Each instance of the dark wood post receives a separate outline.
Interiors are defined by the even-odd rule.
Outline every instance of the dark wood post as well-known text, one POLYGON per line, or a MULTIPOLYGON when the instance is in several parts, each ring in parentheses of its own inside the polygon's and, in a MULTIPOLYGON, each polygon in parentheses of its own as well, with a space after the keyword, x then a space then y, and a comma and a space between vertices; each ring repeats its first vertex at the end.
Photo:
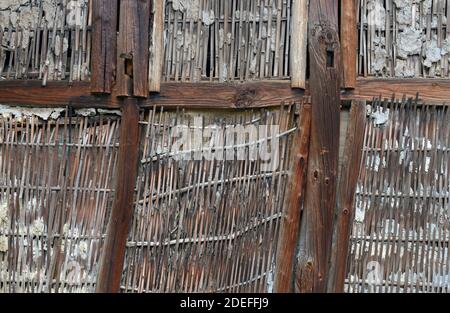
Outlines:
POLYGON ((328 292, 343 292, 347 265, 347 258, 351 233, 352 224, 354 217, 354 205, 356 189, 360 170, 365 131, 366 113, 366 105, 365 101, 353 101, 350 113, 350 118, 346 136, 346 140, 339 181, 337 206, 336 210, 335 231, 333 238, 333 245, 330 265, 330 269, 328 287, 328 292))
POLYGON ((133 215, 133 207, 134 193, 138 169, 139 141, 139 114, 140 100, 134 97, 147 98, 149 94, 148 87, 148 82, 150 1, 146 0, 120 0, 120 9, 119 31, 117 49, 117 96, 126 96, 122 103, 122 119, 120 139, 119 161, 117 171, 117 184, 111 217, 109 221, 103 255, 101 260, 100 271, 97 284, 97 292, 106 293, 119 292, 125 254, 127 238, 133 215))
POLYGON ((120 284, 124 261, 127 238, 133 215, 133 205, 135 185, 136 181, 138 168, 139 142, 139 108, 138 99, 128 98, 123 101, 121 129, 120 132, 120 144, 118 160, 118 167, 116 173, 116 185, 114 202, 108 225, 106 239, 104 245, 96 291, 100 293, 114 293, 120 291, 120 284))
POLYGON ((301 225, 301 232, 296 277, 296 292, 325 292, 327 287, 327 278, 332 238, 332 228, 333 218, 336 201, 336 183, 338 167, 340 115, 341 60, 338 26, 338 0, 316 0, 309 3, 309 44, 310 66, 310 89, 312 108, 312 116, 311 137, 306 196, 304 210, 301 225))
POLYGON ((299 237, 301 211, 305 194, 306 178, 306 172, 308 160, 311 120, 311 107, 309 103, 302 105, 300 112, 300 119, 297 132, 292 145, 293 157, 293 163, 289 178, 289 195, 286 200, 285 206, 286 210, 283 217, 278 243, 278 247, 276 259, 276 268, 274 290, 278 293, 286 293, 294 291, 294 275, 295 254, 299 237))
POLYGON ((121 0, 120 7, 119 35, 118 40, 118 54, 117 67, 118 71, 117 80, 117 88, 118 96, 130 96, 143 97, 147 98, 149 94, 148 81, 149 48, 150 6, 151 1, 145 0, 121 0))

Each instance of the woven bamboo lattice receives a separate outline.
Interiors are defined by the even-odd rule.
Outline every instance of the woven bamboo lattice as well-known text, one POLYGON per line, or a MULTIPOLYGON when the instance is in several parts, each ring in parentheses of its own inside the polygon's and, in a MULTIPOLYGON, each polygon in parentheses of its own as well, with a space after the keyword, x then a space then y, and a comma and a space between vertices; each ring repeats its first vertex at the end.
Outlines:
POLYGON ((346 287, 346 292, 450 292, 450 260, 448 255, 450 235, 450 111, 448 107, 439 107, 431 105, 420 105, 410 100, 381 103, 376 101, 370 106, 368 122, 366 128, 362 166, 356 195, 355 216, 350 246, 348 276, 346 287))
POLYGON ((0 78, 5 79, 43 79, 45 83, 48 80, 66 80, 71 81, 88 80, 90 76, 91 40, 91 0, 1 0, 0 5, 0 78))
POLYGON ((79 111, 80 115, 68 116, 65 110, 17 109, 6 108, 2 106, 0 120, 0 292, 94 292, 97 278, 98 265, 108 217, 114 195, 113 184, 118 149, 119 119, 113 115, 95 115, 95 110, 79 111))
POLYGON ((164 38, 165 52, 163 74, 165 80, 197 81, 206 80, 225 82, 236 80, 241 81, 255 79, 289 79, 290 26, 291 12, 291 0, 229 0, 225 1, 207 0, 167 0, 165 10, 165 34, 164 38))
POLYGON ((277 238, 286 194, 292 136, 295 131, 294 106, 287 106, 279 110, 269 111, 261 110, 203 114, 195 113, 150 111, 142 120, 143 137, 142 142, 143 153, 138 177, 134 217, 127 245, 126 259, 122 279, 122 292, 266 292, 272 290, 277 238), (235 125, 279 125, 278 131, 259 131, 259 140, 254 141, 248 138, 240 144, 225 140, 220 134, 221 130, 232 129, 235 125), (204 144, 194 149, 181 149, 176 153, 170 153, 171 139, 170 133, 176 126, 185 125, 185 129, 196 141, 204 135, 204 144), (279 154, 279 162, 268 171, 262 159, 251 157, 250 147, 256 147, 272 142, 277 137, 279 142, 273 144, 279 154), (223 156, 225 145, 227 153, 241 149, 244 157, 234 161, 224 157, 214 158, 190 158, 200 151, 210 152, 208 134, 211 130, 215 133, 218 145, 214 151, 223 156), (193 123, 199 115, 202 123, 193 123), (186 160, 179 160, 179 156, 186 156, 186 160))
POLYGON ((358 8, 360 25, 359 30, 359 74, 365 76, 408 77, 449 77, 450 28, 448 24, 450 16, 450 9, 449 2, 445 0, 360 0, 358 8))

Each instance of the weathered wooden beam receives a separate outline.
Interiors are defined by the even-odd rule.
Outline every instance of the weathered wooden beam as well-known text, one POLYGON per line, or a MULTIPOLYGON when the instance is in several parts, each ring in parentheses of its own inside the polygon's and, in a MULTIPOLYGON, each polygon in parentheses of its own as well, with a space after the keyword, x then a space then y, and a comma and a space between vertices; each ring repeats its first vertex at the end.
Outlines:
MULTIPOLYGON (((292 89, 289 81, 263 81, 255 82, 225 84, 213 83, 192 83, 162 82, 161 87, 161 93, 151 93, 147 99, 142 99, 141 102, 143 107, 161 106, 172 107, 229 109, 251 107, 270 107, 279 106, 281 101, 290 102, 297 101, 303 97, 309 95, 309 83, 307 82, 306 90, 292 89)), ((121 108, 114 88, 111 95, 91 95, 90 82, 74 82, 70 84, 66 81, 49 81, 46 87, 42 87, 39 80, 5 80, 0 82, 0 103, 5 104, 44 107, 64 107, 68 105, 75 107, 121 108)), ((421 101, 437 105, 450 105, 450 80, 441 79, 358 79, 356 88, 352 90, 341 91, 341 100, 366 100, 371 101, 374 97, 391 98, 394 93, 399 97, 406 96, 415 98, 418 92, 421 101)))
POLYGON ((340 1, 341 5, 341 45, 342 49, 343 71, 343 87, 348 88, 356 88, 357 68, 357 49, 358 45, 357 36, 357 27, 356 0, 346 0, 344 1, 340 1))
POLYGON ((41 81, 35 80, 16 80, 12 81, 0 81, 0 104, 17 105, 36 107, 63 107, 70 106, 76 108, 89 108, 94 107, 116 109, 120 107, 117 101, 114 97, 105 95, 101 96, 96 96, 91 94, 91 87, 89 82, 74 82, 70 84, 60 81, 49 81, 46 86, 42 88, 41 81))
POLYGON ((149 93, 148 88, 149 37, 150 1, 146 0, 121 0, 120 5, 120 13, 118 43, 117 78, 117 96, 134 96, 147 98, 149 93))
POLYGON ((169 107, 178 106, 193 108, 239 108, 262 107, 274 107, 278 106, 283 102, 298 102, 306 94, 301 90, 291 89, 289 82, 251 82, 242 84, 238 83, 234 84, 204 83, 187 84, 179 83, 162 83, 160 94, 152 94, 149 101, 144 104, 150 106, 156 105, 169 107))
POLYGON ((132 219, 133 213, 133 208, 134 192, 138 169, 139 141, 139 109, 138 100, 134 98, 127 98, 123 101, 120 137, 120 143, 117 170, 116 171, 116 181, 115 196, 112 210, 108 224, 106 237, 100 262, 100 269, 97 282, 96 291, 100 293, 114 293, 119 291, 128 234, 132 219))
POLYGON ((307 49, 307 41, 308 19, 308 4, 309 0, 292 0, 292 37, 293 39, 291 45, 291 84, 292 88, 299 88, 306 89, 307 49))
POLYGON ((279 238, 277 247, 276 266, 274 291, 278 293, 288 293, 294 290, 294 275, 295 254, 299 237, 300 221, 303 202, 305 194, 306 178, 306 172, 308 161, 308 156, 311 122, 311 108, 310 104, 303 104, 300 113, 300 119, 297 132, 292 145, 293 157, 293 163, 289 178, 289 186, 288 184, 289 195, 286 199, 285 208, 286 208, 281 225, 279 238))
POLYGON ((366 112, 366 101, 353 101, 350 112, 349 124, 347 129, 345 146, 339 180, 335 221, 334 226, 334 232, 328 286, 328 292, 344 292, 344 285, 347 266, 347 260, 352 224, 354 217, 354 205, 356 189, 360 170, 365 132, 366 112))
POLYGON ((450 105, 450 80, 446 79, 400 79, 396 78, 390 79, 365 79, 361 78, 357 80, 355 90, 350 90, 342 93, 342 99, 354 100, 372 100, 374 97, 391 98, 394 93, 397 97, 401 97, 404 95, 415 98, 418 93, 421 101, 439 105, 450 105))
POLYGON ((296 292, 325 292, 327 287, 327 279, 332 237, 332 225, 336 200, 336 190, 339 150, 340 112, 341 60, 338 27, 338 0, 318 0, 310 2, 309 11, 309 37, 310 73, 310 89, 312 108, 312 120, 306 196, 301 226, 301 233, 299 247, 299 256, 297 260, 296 285, 296 292))
POLYGON ((160 92, 161 86, 162 71, 163 67, 164 49, 163 37, 164 33, 164 17, 165 1, 153 1, 153 17, 152 38, 150 48, 149 80, 149 92, 160 92))
MULTIPOLYGON (((282 102, 299 102, 305 94, 304 90, 292 90, 288 81, 279 82, 257 82, 229 84, 207 83, 162 83, 161 93, 151 93, 147 99, 141 99, 140 103, 142 107, 164 106, 169 108, 173 107, 226 109, 258 107, 277 107, 282 102)), ((94 96, 90 94, 90 84, 86 82, 75 82, 70 85, 66 82, 49 82, 46 87, 42 87, 39 81, 28 81, 16 80, 14 81, 0 81, 0 103, 5 104, 45 107, 63 107, 69 105, 76 107, 87 107, 120 108, 120 102, 114 89, 112 95, 94 96)))
POLYGON ((97 0, 92 2, 93 8, 93 21, 92 44, 92 58, 91 91, 95 93, 111 93, 115 79, 116 63, 117 27, 117 1, 105 0, 97 0))

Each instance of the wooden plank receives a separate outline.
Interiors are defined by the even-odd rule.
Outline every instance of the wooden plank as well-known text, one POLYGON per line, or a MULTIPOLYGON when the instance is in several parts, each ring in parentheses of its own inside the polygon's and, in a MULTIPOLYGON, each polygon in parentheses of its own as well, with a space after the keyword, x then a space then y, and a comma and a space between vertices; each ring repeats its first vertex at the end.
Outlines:
POLYGON ((117 1, 105 0, 97 0, 92 2, 93 8, 93 21, 92 44, 92 61, 91 87, 91 91, 95 93, 111 93, 115 76, 116 64, 116 53, 117 37, 116 33, 117 25, 117 1))
POLYGON ((348 88, 356 88, 357 68, 357 49, 358 45, 357 38, 357 23, 356 4, 356 0, 348 0, 344 1, 341 1, 341 45, 342 49, 343 71, 343 87, 348 88))
POLYGON ((133 0, 137 2, 137 28, 134 30, 136 38, 134 42, 133 59, 133 86, 134 96, 147 98, 149 93, 148 86, 149 55, 150 21, 150 13, 152 1, 146 0, 133 0))
POLYGON ((153 1, 153 16, 152 39, 150 49, 149 77, 149 92, 160 92, 161 86, 162 72, 164 60, 164 45, 163 41, 164 29, 164 15, 165 1, 153 1))
POLYGON ((307 40, 308 18, 308 0, 292 0, 292 34, 293 38, 291 46, 291 84, 292 88, 299 88, 306 89, 307 50, 307 40))
POLYGON ((149 51, 149 31, 150 5, 148 0, 121 0, 120 7, 119 33, 118 44, 118 56, 117 67, 118 71, 117 78, 117 96, 125 96, 148 97, 148 73, 149 51))
POLYGON ((97 96, 91 94, 91 87, 89 82, 74 82, 71 84, 61 81, 49 81, 46 86, 42 87, 41 82, 37 80, 16 80, 12 81, 0 81, 0 104, 16 105, 36 107, 63 107, 70 106, 76 108, 92 108, 90 107, 117 109, 120 107, 116 99, 111 96, 97 96))
POLYGON ((132 219, 133 211, 134 190, 137 177, 139 148, 139 107, 137 99, 128 98, 123 101, 118 162, 116 173, 116 185, 114 202, 107 230, 107 234, 104 245, 102 257, 100 261, 100 269, 98 277, 96 291, 100 293, 114 293, 119 291, 128 234, 132 219))
POLYGON ((393 93, 400 98, 404 95, 415 98, 418 92, 421 101, 430 102, 439 105, 449 105, 450 99, 450 79, 375 79, 361 79, 363 78, 357 80, 356 89, 352 91, 347 91, 342 94, 342 99, 351 99, 372 100, 373 97, 392 98, 393 93))
POLYGON ((153 106, 153 105, 170 107, 179 106, 194 108, 239 108, 262 107, 274 107, 278 106, 283 102, 298 102, 306 94, 301 90, 292 90, 290 86, 289 82, 250 82, 245 84, 235 83, 226 84, 208 83, 196 83, 192 84, 172 83, 162 83, 160 94, 152 94, 149 101, 145 102, 145 106, 153 106))
POLYGON ((336 200, 336 190, 339 150, 340 110, 341 61, 338 30, 338 0, 319 0, 310 2, 309 13, 309 44, 310 66, 310 89, 312 108, 312 118, 311 137, 306 196, 301 228, 301 233, 299 246, 300 252, 297 260, 296 287, 296 292, 326 292, 327 278, 332 237, 332 224, 336 200))
MULTIPOLYGON (((305 94, 304 90, 292 90, 289 82, 263 82, 223 84, 207 83, 184 84, 180 83, 162 83, 161 93, 153 93, 146 99, 140 101, 142 107, 164 106, 170 108, 178 107, 195 108, 206 108, 225 109, 259 107, 277 107, 282 102, 299 102, 305 94)), ((6 104, 45 107, 64 107, 68 105, 76 107, 87 107, 120 108, 120 101, 117 97, 117 91, 113 90, 112 95, 94 96, 90 94, 90 84, 86 82, 75 82, 69 85, 66 81, 50 82, 46 87, 42 87, 39 81, 28 81, 16 80, 14 81, 0 81, 0 103, 6 104)))
POLYGON ((278 293, 285 293, 292 292, 294 288, 294 281, 293 277, 295 260, 295 254, 299 236, 300 220, 303 202, 305 194, 306 178, 306 172, 308 161, 311 121, 311 108, 310 104, 303 104, 300 114, 299 128, 295 136, 293 144, 293 165, 290 173, 289 184, 289 197, 287 197, 285 207, 286 209, 281 226, 277 248, 276 266, 274 290, 278 293))
POLYGON ((347 265, 347 257, 349 246, 351 232, 352 222, 354 218, 354 205, 356 189, 359 175, 365 133, 366 111, 366 101, 354 101, 351 106, 350 117, 347 133, 339 181, 339 190, 337 199, 335 230, 333 238, 333 244, 328 285, 328 292, 343 292, 347 265))
POLYGON ((132 0, 120 0, 120 6, 119 29, 117 49, 117 96, 133 96, 133 90, 132 79, 133 75, 133 54, 135 35, 134 30, 138 27, 136 26, 137 20, 137 2, 132 0))
MULTIPOLYGON (((279 106, 281 101, 297 101, 303 97, 309 95, 309 82, 305 90, 297 89, 292 90, 290 81, 263 81, 255 82, 225 84, 211 83, 190 83, 162 82, 161 87, 161 93, 151 93, 147 99, 141 99, 143 107, 161 106, 172 107, 230 109, 234 108, 267 107, 279 106)), ((46 87, 41 87, 41 82, 37 80, 6 80, 0 82, 0 103, 5 104, 44 107, 63 107, 70 105, 74 107, 85 107, 120 108, 117 92, 114 87, 111 95, 93 96, 90 91, 90 82, 74 82, 70 84, 66 81, 49 81, 46 87)), ((442 79, 413 79, 409 80, 391 79, 376 80, 372 79, 358 79, 356 89, 341 92, 341 100, 366 100, 371 101, 374 97, 391 98, 394 93, 399 97, 406 96, 415 98, 418 92, 422 101, 439 106, 450 106, 450 80, 442 79)))

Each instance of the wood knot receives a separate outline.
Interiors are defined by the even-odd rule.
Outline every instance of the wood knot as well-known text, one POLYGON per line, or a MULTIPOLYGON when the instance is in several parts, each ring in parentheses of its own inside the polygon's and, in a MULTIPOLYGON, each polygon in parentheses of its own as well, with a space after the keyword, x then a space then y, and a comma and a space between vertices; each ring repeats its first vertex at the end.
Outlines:
POLYGON ((326 46, 330 49, 335 49, 338 44, 339 41, 338 34, 335 28, 326 23, 320 23, 322 24, 318 24, 313 28, 312 33, 313 36, 316 37, 319 43, 326 46))
POLYGON ((319 171, 317 170, 315 171, 314 171, 313 175, 315 180, 317 180, 319 176, 319 171))
POLYGON ((242 108, 249 107, 255 102, 256 94, 256 89, 246 86, 244 87, 238 87, 234 99, 234 103, 237 108, 242 108))

